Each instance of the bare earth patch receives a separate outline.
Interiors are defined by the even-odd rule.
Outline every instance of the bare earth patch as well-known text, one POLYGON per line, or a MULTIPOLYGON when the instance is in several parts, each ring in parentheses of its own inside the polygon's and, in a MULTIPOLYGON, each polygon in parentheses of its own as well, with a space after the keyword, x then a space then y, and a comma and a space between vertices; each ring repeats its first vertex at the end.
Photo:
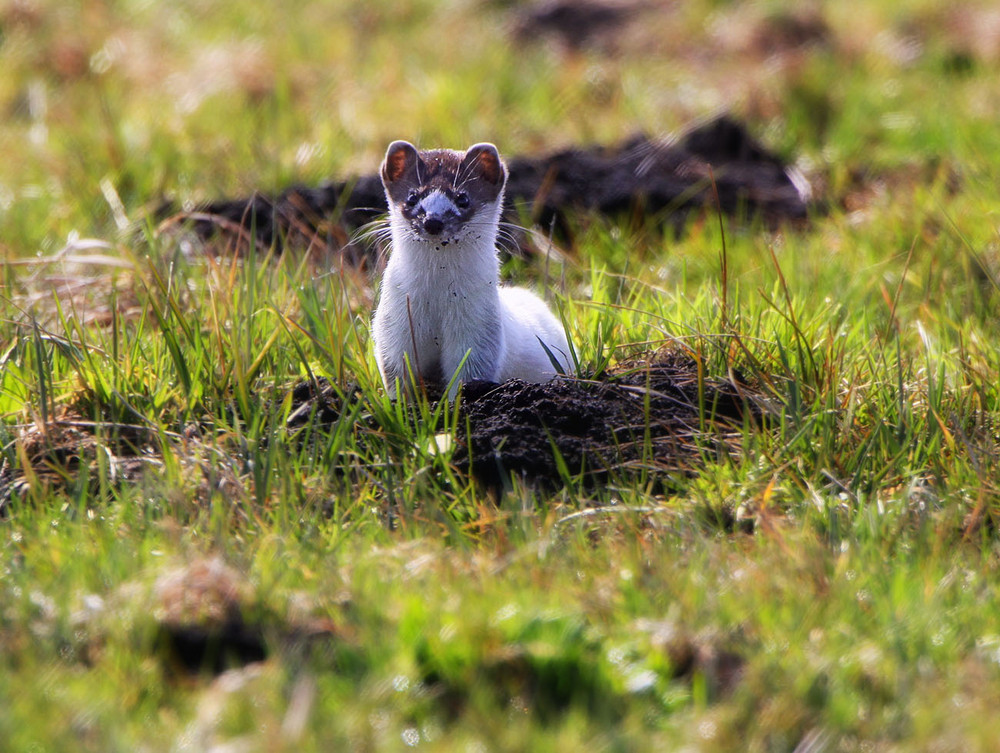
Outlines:
MULTIPOLYGON (((550 488, 557 488, 571 478, 581 474, 588 483, 602 483, 624 475, 645 474, 667 485, 700 465, 704 454, 726 453, 737 447, 744 421, 757 422, 762 418, 759 390, 742 382, 700 377, 698 362, 681 351, 666 351, 650 358, 636 360, 594 379, 558 378, 542 385, 513 380, 500 384, 476 381, 463 386, 453 462, 461 472, 470 474, 489 488, 499 490, 508 484, 512 475, 530 483, 550 488)), ((293 409, 287 424, 290 430, 336 422, 350 408, 349 401, 365 399, 358 392, 343 399, 330 384, 303 382, 292 391, 293 409)), ((361 423, 370 430, 380 430, 370 412, 361 410, 361 423)))
MULTIPOLYGON (((640 135, 613 146, 580 146, 537 157, 515 156, 508 160, 509 173, 505 219, 518 224, 526 216, 543 229, 555 228, 563 238, 570 234, 569 215, 585 210, 603 215, 647 218, 655 224, 677 226, 688 212, 706 207, 733 216, 758 216, 771 224, 805 221, 812 206, 809 188, 796 171, 752 137, 742 124, 726 116, 695 127, 676 141, 640 135)), ((292 186, 274 198, 262 195, 216 201, 190 212, 179 212, 170 204, 159 209, 161 231, 172 232, 189 227, 203 241, 215 241, 221 251, 265 251, 273 247, 303 249, 313 253, 347 253, 347 260, 361 261, 370 250, 356 244, 357 230, 388 210, 378 174, 371 174, 314 187, 292 186)))
POLYGON ((515 380, 499 385, 475 382, 464 387, 463 417, 468 420, 469 434, 458 438, 454 463, 489 485, 501 485, 513 474, 554 487, 565 481, 563 474, 583 474, 594 482, 625 473, 644 473, 664 479, 690 471, 702 452, 728 451, 728 444, 735 441, 744 419, 759 415, 752 401, 753 391, 745 385, 719 380, 699 380, 697 362, 679 352, 668 352, 651 360, 635 362, 600 380, 557 379, 545 384, 529 384, 515 380))

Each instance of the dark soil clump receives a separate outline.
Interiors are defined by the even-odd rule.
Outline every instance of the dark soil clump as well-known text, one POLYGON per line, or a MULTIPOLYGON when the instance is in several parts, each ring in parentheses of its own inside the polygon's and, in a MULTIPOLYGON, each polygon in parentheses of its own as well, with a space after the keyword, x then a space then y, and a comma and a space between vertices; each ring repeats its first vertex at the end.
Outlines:
POLYGON ((515 14, 515 37, 522 41, 542 39, 553 39, 566 49, 577 51, 590 47, 605 48, 614 46, 614 40, 629 22, 638 18, 645 4, 641 2, 607 2, 603 0, 547 0, 526 5, 515 14))
POLYGON ((289 620, 273 613, 254 601, 249 581, 239 572, 218 558, 197 559, 161 575, 154 587, 154 610, 158 624, 156 643, 167 662, 167 668, 174 672, 218 674, 227 669, 265 660, 275 647, 285 649, 318 641, 329 641, 335 638, 336 630, 328 619, 289 620))
MULTIPOLYGON (((772 224, 805 220, 811 207, 800 183, 785 161, 755 140, 741 123, 724 116, 693 129, 677 142, 638 136, 611 147, 592 146, 571 148, 539 157, 512 156, 508 161, 509 173, 505 220, 518 224, 526 216, 542 228, 554 228, 563 240, 571 241, 569 216, 582 212, 644 218, 664 226, 677 227, 689 211, 707 207, 735 217, 758 216, 772 224)), ((316 253, 343 253, 345 262, 356 263, 373 259, 374 250, 357 241, 357 229, 386 213, 387 207, 378 175, 372 173, 353 180, 334 181, 318 187, 293 186, 273 198, 261 195, 216 201, 191 212, 179 212, 170 204, 159 210, 161 231, 187 227, 204 241, 220 240, 226 249, 241 252, 294 248, 316 253)))
MULTIPOLYGON (((723 454, 735 449, 745 420, 761 421, 760 395, 737 374, 734 381, 700 377, 697 361, 683 351, 665 351, 649 359, 637 360, 595 379, 559 378, 539 385, 513 380, 503 383, 473 382, 463 385, 452 460, 461 472, 472 475, 489 489, 502 489, 514 476, 544 488, 557 488, 571 477, 581 476, 589 485, 641 473, 665 483, 688 474, 699 464, 702 453, 723 454)), ((374 437, 388 437, 373 411, 357 402, 366 399, 357 391, 343 393, 323 379, 301 383, 292 390, 292 411, 286 425, 293 433, 311 426, 313 439, 348 414, 356 431, 372 435, 356 437, 362 445, 374 437)), ((421 420, 417 410, 410 420, 421 420)))
POLYGON ((27 426, 19 434, 19 442, 30 469, 28 473, 16 463, 11 464, 7 457, 0 458, 0 519, 5 518, 12 500, 28 495, 32 482, 41 486, 66 487, 84 480, 92 494, 99 494, 102 474, 106 481, 115 483, 136 481, 149 466, 158 462, 152 443, 153 433, 133 425, 110 421, 105 425, 86 419, 69 409, 45 424, 38 422, 27 426), (99 439, 96 433, 99 427, 113 429, 99 439))
POLYGON ((724 450, 730 436, 748 414, 758 415, 748 388, 732 382, 716 380, 703 381, 699 390, 697 364, 682 354, 670 353, 653 361, 632 366, 601 381, 558 379, 545 384, 529 384, 515 380, 503 384, 471 383, 463 388, 463 417, 469 424, 468 436, 458 436, 454 462, 488 486, 502 486, 513 475, 553 487, 563 482, 565 474, 582 474, 593 482, 629 472, 644 472, 667 477, 688 472, 700 452, 714 447, 724 450))

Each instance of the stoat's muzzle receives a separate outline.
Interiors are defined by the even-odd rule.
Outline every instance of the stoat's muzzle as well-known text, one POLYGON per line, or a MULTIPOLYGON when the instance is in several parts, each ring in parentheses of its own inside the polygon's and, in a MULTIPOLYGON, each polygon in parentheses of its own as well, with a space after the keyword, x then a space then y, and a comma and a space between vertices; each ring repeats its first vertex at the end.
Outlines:
POLYGON ((450 197, 440 190, 434 190, 423 197, 414 209, 412 215, 412 221, 419 231, 428 236, 437 238, 445 234, 451 234, 458 230, 466 220, 465 213, 454 202, 450 197))

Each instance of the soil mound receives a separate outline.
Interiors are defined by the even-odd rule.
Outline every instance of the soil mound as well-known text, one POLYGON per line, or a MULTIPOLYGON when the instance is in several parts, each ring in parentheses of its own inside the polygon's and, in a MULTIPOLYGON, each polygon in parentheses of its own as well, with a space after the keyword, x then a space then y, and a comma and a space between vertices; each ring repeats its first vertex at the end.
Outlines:
MULTIPOLYGON (((734 449, 741 435, 744 421, 761 419, 759 392, 736 375, 736 381, 700 378, 697 361, 682 351, 667 351, 649 359, 638 360, 616 369, 614 373, 592 379, 558 378, 542 385, 515 380, 503 383, 473 382, 463 385, 453 461, 457 468, 490 488, 499 489, 508 484, 512 475, 544 488, 557 488, 571 477, 581 475, 587 483, 600 483, 640 472, 667 482, 696 468, 704 451, 714 454, 734 449)), ((365 398, 358 390, 346 394, 324 381, 299 383, 292 391, 292 410, 286 423, 290 431, 332 425, 344 415, 358 415, 357 428, 383 436, 383 429, 374 418, 374 411, 356 408, 365 398)))
MULTIPOLYGON (((542 228, 555 228, 562 239, 571 242, 569 216, 582 210, 612 216, 645 217, 658 224, 677 226, 689 211, 716 206, 729 216, 758 216, 771 224, 805 220, 811 206, 802 182, 785 162, 754 139, 744 125, 726 116, 695 127, 676 142, 638 135, 615 146, 582 146, 537 157, 514 156, 508 160, 509 173, 505 219, 518 224, 526 215, 542 228)), ((159 209, 161 231, 187 227, 204 241, 221 241, 224 249, 239 251, 293 248, 324 253, 345 253, 347 262, 360 262, 371 258, 373 251, 357 239, 357 230, 388 210, 377 173, 350 180, 335 181, 316 187, 294 186, 273 197, 261 195, 216 201, 191 212, 179 212, 170 204, 159 209)))
POLYGON ((458 436, 454 462, 489 486, 501 486, 513 474, 546 486, 557 486, 566 480, 564 475, 581 473, 592 482, 634 471, 666 476, 690 471, 701 451, 727 446, 746 416, 758 415, 748 386, 721 380, 699 380, 697 364, 682 354, 670 353, 653 361, 634 364, 600 381, 557 379, 545 384, 531 384, 514 380, 499 385, 477 382, 464 385, 462 413, 468 424, 468 436, 458 436))

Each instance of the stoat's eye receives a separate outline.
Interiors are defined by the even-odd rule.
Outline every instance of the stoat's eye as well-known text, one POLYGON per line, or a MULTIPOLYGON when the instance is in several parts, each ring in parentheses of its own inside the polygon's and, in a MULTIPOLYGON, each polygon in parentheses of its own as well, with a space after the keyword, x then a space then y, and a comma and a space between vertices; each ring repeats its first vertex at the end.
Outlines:
POLYGON ((467 209, 470 205, 470 199, 469 195, 465 192, 459 192, 455 197, 455 204, 458 208, 463 209, 467 209))
POLYGON ((419 193, 415 190, 411 190, 408 195, 405 201, 406 206, 411 208, 417 205, 419 198, 419 193))

